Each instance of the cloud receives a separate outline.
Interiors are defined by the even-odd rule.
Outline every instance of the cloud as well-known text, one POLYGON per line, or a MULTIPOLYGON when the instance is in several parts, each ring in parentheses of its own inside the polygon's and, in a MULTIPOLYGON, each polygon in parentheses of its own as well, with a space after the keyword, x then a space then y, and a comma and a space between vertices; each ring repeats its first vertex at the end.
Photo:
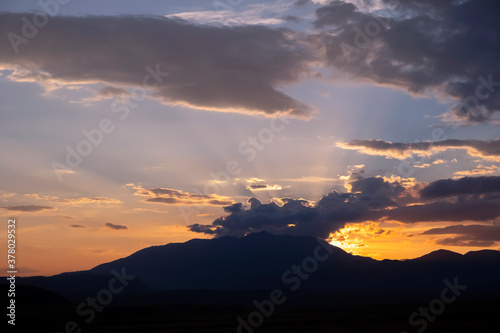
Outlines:
MULTIPOLYGON (((19 33, 22 14, 12 13, 0 13, 0 35, 4 36, 0 42, 0 69, 13 71, 7 77, 14 81, 36 82, 52 89, 63 86, 93 84, 98 83, 113 87, 146 88, 146 93, 166 104, 207 110, 269 115, 287 114, 307 118, 313 111, 310 107, 280 91, 281 87, 298 82, 310 73, 311 62, 316 60, 308 45, 292 31, 261 26, 219 27, 196 25, 162 17, 140 16, 120 16, 50 17, 50 28, 46 28, 27 43, 18 45, 19 52, 16 54, 7 36, 10 32, 19 33)), ((98 93, 108 96, 112 91, 124 93, 108 87, 98 93)))
POLYGON ((277 25, 283 23, 283 19, 274 17, 278 12, 282 12, 286 7, 282 6, 278 6, 274 3, 266 4, 253 4, 248 6, 243 10, 237 10, 232 6, 219 2, 219 10, 207 11, 194 11, 171 14, 167 15, 166 18, 176 19, 176 18, 200 24, 233 26, 254 25, 277 25))
MULTIPOLYGON (((223 208, 229 215, 214 220, 211 225, 194 224, 187 227, 192 231, 220 237, 226 235, 240 237, 247 234, 264 230, 276 234, 307 235, 326 239, 331 234, 345 227, 348 223, 379 222, 396 221, 402 223, 431 222, 488 221, 493 221, 500 216, 500 194, 492 193, 487 189, 471 191, 452 192, 445 195, 443 200, 431 201, 426 197, 420 198, 419 193, 426 193, 441 181, 434 182, 425 187, 425 191, 417 191, 424 186, 413 179, 404 180, 398 177, 364 177, 360 171, 347 177, 346 188, 351 192, 341 193, 335 191, 323 196, 316 204, 304 199, 280 198, 266 204, 254 197, 248 199, 249 209, 240 202, 223 208), (462 194, 454 197, 448 196, 462 194)), ((496 186, 496 191, 500 193, 500 187, 496 186)), ((455 180, 441 180, 446 182, 455 180)))
POLYGON ((109 86, 105 86, 105 87, 98 89, 96 95, 99 97, 108 98, 112 98, 118 96, 130 96, 130 93, 126 90, 122 88, 115 87, 109 86))
POLYGON ((265 182, 265 179, 257 178, 258 177, 253 177, 251 178, 245 179, 237 178, 234 180, 238 181, 242 180, 248 183, 252 184, 261 182, 265 182))
POLYGON ((289 182, 310 183, 332 183, 336 185, 344 184, 343 183, 343 181, 337 178, 324 177, 312 176, 303 176, 305 177, 295 178, 290 178, 282 179, 282 181, 289 182))
POLYGON ((395 199, 405 191, 404 187, 398 182, 391 183, 380 177, 370 177, 366 178, 361 178, 350 182, 350 188, 352 193, 356 194, 359 201, 365 203, 372 208, 383 208, 397 205, 397 204, 395 199))
POLYGON ((78 206, 86 204, 118 204, 122 203, 121 201, 116 199, 104 197, 89 197, 67 198, 61 198, 57 196, 50 195, 46 195, 34 193, 29 193, 24 195, 33 198, 37 200, 42 200, 62 203, 62 204, 70 206, 78 206))
POLYGON ((417 168, 421 168, 423 169, 431 167, 431 164, 425 163, 426 164, 416 165, 412 165, 417 168))
POLYGON ((341 229, 348 222, 361 222, 370 218, 370 212, 377 209, 386 208, 396 204, 395 199, 402 194, 403 188, 398 184, 390 184, 381 178, 361 178, 352 181, 353 193, 339 193, 334 191, 326 195, 315 205, 309 201, 304 199, 280 198, 281 206, 274 202, 263 203, 255 197, 249 198, 250 209, 244 209, 241 203, 225 207, 226 212, 231 212, 228 216, 217 219, 210 225, 193 224, 187 227, 192 231, 217 236, 230 235, 239 237, 246 234, 263 230, 278 234, 306 235, 327 238, 331 232, 341 229))
POLYGON ((55 201, 60 199, 60 198, 56 196, 39 194, 33 193, 26 193, 28 194, 24 194, 24 196, 33 198, 37 200, 55 201))
POLYGON ((295 23, 299 23, 303 20, 298 17, 293 15, 286 15, 282 17, 283 20, 287 22, 295 23))
POLYGON ((109 198, 103 197, 79 197, 81 198, 69 199, 64 199, 62 198, 58 200, 57 201, 62 203, 66 205, 74 206, 78 206, 86 204, 118 204, 122 203, 120 200, 116 199, 109 198))
POLYGON ((469 155, 491 161, 500 161, 500 139, 487 141, 475 140, 470 140, 448 139, 450 140, 409 143, 396 143, 379 140, 354 140, 350 142, 338 142, 336 146, 346 149, 354 150, 368 155, 383 156, 387 158, 404 159, 408 158, 415 154, 423 156, 429 156, 438 152, 454 149, 465 149, 469 155))
POLYGON ((496 243, 493 241, 484 241, 472 239, 471 240, 469 236, 461 236, 459 237, 447 238, 439 240, 436 241, 436 244, 450 246, 476 247, 490 247, 494 245, 496 243))
POLYGON ((436 198, 463 195, 474 195, 494 193, 500 193, 500 176, 483 176, 481 177, 466 177, 459 179, 449 179, 439 180, 431 183, 421 190, 420 194, 424 198, 436 198))
POLYGON ((128 227, 124 225, 120 225, 109 223, 107 223, 104 225, 112 229, 117 230, 124 230, 128 229, 128 227))
POLYGON ((255 184, 251 185, 247 188, 255 190, 260 189, 264 189, 268 188, 269 185, 263 184, 255 184))
POLYGON ((303 6, 308 4, 312 2, 311 0, 296 0, 294 4, 296 6, 303 6))
POLYGON ((242 211, 243 209, 243 204, 241 203, 236 203, 234 204, 229 206, 223 207, 225 212, 233 213, 237 213, 242 211))
POLYGON ((495 0, 473 1, 436 1, 432 0, 412 1, 381 0, 382 11, 366 12, 365 1, 350 2, 336 0, 316 10, 315 27, 320 30, 317 37, 324 45, 327 64, 360 80, 402 88, 414 95, 427 95, 431 93, 438 96, 451 98, 457 103, 452 109, 452 118, 472 122, 483 122, 491 118, 492 114, 500 110, 500 36, 496 32, 500 30, 500 22, 497 17, 500 4, 495 0))
POLYGON ((387 210, 371 212, 371 217, 373 220, 382 219, 402 222, 405 223, 428 222, 465 221, 490 221, 500 216, 500 200, 496 197, 493 198, 488 197, 484 198, 468 198, 462 201, 440 201, 429 203, 403 206, 387 210))
POLYGON ((86 226, 77 224, 74 224, 70 225, 70 227, 75 228, 86 228, 84 227, 86 226))
POLYGON ((478 165, 476 169, 470 170, 458 171, 453 174, 456 176, 471 176, 484 175, 493 173, 497 172, 500 168, 499 167, 495 165, 487 166, 481 164, 479 165, 478 165))
POLYGON ((0 207, 6 210, 12 211, 31 212, 35 212, 47 210, 52 210, 57 208, 49 206, 29 205, 21 205, 17 206, 14 206, 0 207))
POLYGON ((500 241, 500 226, 496 225, 453 225, 442 228, 435 228, 427 230, 421 234, 424 235, 445 235, 449 234, 458 235, 462 235, 457 237, 441 239, 435 242, 439 245, 468 246, 489 247, 495 245, 496 242, 500 241))
POLYGON ((266 190, 273 191, 282 190, 284 186, 278 185, 259 184, 252 184, 248 186, 248 189, 254 191, 259 191, 266 190))
POLYGON ((11 193, 5 192, 0 190, 0 198, 5 199, 7 199, 16 195, 15 193, 11 193))
POLYGON ((166 204, 170 205, 207 206, 227 206, 233 204, 233 202, 231 198, 225 196, 214 194, 196 194, 179 190, 167 188, 154 188, 146 189, 141 186, 136 186, 133 184, 129 184, 126 186, 132 187, 135 191, 135 195, 148 197, 144 202, 166 204))

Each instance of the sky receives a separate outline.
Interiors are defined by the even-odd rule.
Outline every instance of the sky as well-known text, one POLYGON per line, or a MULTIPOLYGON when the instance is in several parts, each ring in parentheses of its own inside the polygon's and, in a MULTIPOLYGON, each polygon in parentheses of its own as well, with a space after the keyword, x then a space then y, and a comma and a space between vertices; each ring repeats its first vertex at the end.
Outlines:
MULTIPOLYGON (((264 230, 277 234, 320 237, 354 254, 381 259, 411 259, 442 248, 461 253, 484 249, 500 250, 500 138, 498 134, 500 103, 500 43, 497 1, 492 0, 262 1, 236 0, 198 1, 6 1, 0 4, 0 218, 17 220, 17 263, 21 276, 46 275, 85 269, 129 255, 145 247, 200 238, 244 235, 264 230)), ((6 250, 6 227, 0 230, 2 250, 6 250)))

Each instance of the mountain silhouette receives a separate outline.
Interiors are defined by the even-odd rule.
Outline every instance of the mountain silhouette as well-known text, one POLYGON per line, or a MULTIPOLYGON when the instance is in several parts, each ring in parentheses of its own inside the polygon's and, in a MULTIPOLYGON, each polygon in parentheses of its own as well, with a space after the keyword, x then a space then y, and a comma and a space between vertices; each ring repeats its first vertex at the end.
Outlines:
POLYGON ((452 281, 457 278, 459 283, 468 287, 463 296, 472 299, 494 298, 500 296, 500 252, 487 250, 471 252, 464 255, 444 250, 435 251, 418 258, 407 260, 375 260, 371 258, 353 255, 313 237, 276 236, 266 232, 259 232, 242 238, 226 237, 211 239, 195 239, 182 243, 174 243, 146 248, 124 258, 100 265, 87 271, 66 273, 48 277, 31 277, 19 279, 19 283, 44 288, 76 301, 85 295, 94 293, 105 286, 113 276, 112 271, 123 272, 136 277, 120 296, 124 299, 130 297, 135 300, 144 297, 151 301, 154 297, 179 301, 197 302, 197 297, 214 300, 214 295, 222 295, 220 299, 227 299, 236 302, 237 295, 248 295, 279 288, 287 291, 292 289, 297 298, 308 297, 319 299, 334 294, 338 302, 356 302, 360 300, 374 302, 390 302, 432 298, 438 296, 445 280, 452 281), (293 268, 299 267, 300 274, 293 268))

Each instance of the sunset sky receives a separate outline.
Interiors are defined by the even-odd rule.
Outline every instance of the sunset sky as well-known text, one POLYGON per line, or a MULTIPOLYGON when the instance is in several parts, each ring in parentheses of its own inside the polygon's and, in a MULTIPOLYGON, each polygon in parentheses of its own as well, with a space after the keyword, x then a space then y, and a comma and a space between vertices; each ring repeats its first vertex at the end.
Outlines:
MULTIPOLYGON (((263 230, 274 233, 321 237, 353 253, 380 259, 409 259, 442 248, 461 253, 481 249, 500 249, 500 34, 497 0, 343 1, 261 1, 239 0, 202 1, 188 0, 156 1, 48 1, 43 9, 37 1, 0 1, 0 217, 5 221, 12 217, 17 218, 18 264, 22 276, 55 274, 88 268, 129 255, 145 247, 200 238, 243 235, 263 230)), ((0 231, 2 251, 6 249, 6 222, 0 231)))

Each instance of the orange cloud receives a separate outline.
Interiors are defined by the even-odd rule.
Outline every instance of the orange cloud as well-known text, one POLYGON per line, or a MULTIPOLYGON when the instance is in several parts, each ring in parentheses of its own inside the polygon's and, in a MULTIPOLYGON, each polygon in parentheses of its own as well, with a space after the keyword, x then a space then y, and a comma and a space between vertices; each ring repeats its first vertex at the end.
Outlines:
POLYGON ((337 142, 337 146, 344 149, 355 150, 364 154, 378 156, 383 156, 387 158, 402 159, 410 158, 414 154, 422 156, 430 156, 438 152, 454 149, 465 149, 470 156, 478 157, 490 161, 500 162, 500 139, 488 141, 472 140, 463 140, 452 139, 442 141, 407 143, 396 143, 379 140, 356 140, 349 142, 337 142))
POLYGON ((480 164, 476 169, 470 170, 459 171, 454 173, 454 175, 459 177, 463 176, 467 176, 482 175, 494 173, 500 169, 499 167, 495 165, 487 166, 480 164))

